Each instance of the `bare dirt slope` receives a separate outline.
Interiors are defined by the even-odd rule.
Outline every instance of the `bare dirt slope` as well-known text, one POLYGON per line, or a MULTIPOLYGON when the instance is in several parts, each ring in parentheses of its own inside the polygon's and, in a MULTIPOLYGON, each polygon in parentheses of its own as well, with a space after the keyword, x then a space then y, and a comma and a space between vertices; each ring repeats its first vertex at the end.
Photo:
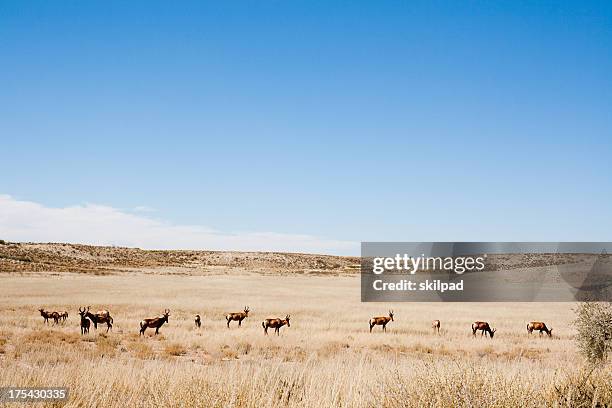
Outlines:
POLYGON ((354 274, 359 272, 359 258, 309 254, 261 252, 205 251, 171 250, 145 250, 134 248, 114 247, 59 243, 0 243, 0 272, 73 272, 99 274, 109 274, 136 271, 154 273, 203 275, 207 274, 240 273, 291 274, 329 274, 333 275, 354 274))

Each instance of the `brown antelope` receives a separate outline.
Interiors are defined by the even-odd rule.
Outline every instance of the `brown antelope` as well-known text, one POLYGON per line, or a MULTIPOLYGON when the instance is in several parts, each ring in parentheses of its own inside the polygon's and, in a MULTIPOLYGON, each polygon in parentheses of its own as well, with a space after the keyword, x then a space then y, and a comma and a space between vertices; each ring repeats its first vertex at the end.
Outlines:
POLYGON ((544 322, 531 322, 527 324, 527 330, 530 335, 534 330, 538 330, 541 337, 544 331, 549 337, 552 337, 552 328, 548 329, 544 322))
POLYGON ((490 333, 489 334, 491 339, 492 339, 496 330, 497 329, 491 329, 491 328, 488 322, 477 321, 472 324, 472 328, 473 336, 477 335, 476 334, 476 331, 481 330, 481 337, 486 332, 490 333))
POLYGON ((60 317, 64 323, 67 320, 68 316, 69 316, 68 311, 65 311, 60 314, 60 317))
POLYGON ((197 328, 200 328, 201 326, 201 319, 199 314, 196 314, 195 319, 195 324, 197 328))
POLYGON ((386 331, 386 326, 389 322, 394 320, 394 315, 392 310, 389 311, 389 316, 379 317, 373 317, 373 318, 369 320, 370 333, 371 333, 374 326, 377 325, 382 325, 382 328, 385 333, 386 331))
POLYGON ((230 326, 230 322, 233 321, 238 321, 239 328, 241 326, 241 322, 247 317, 248 317, 249 311, 249 307, 247 306, 246 305, 243 312, 231 313, 227 314, 225 317, 227 321, 227 325, 228 329, 230 326))
POLYGON ((91 322, 90 321, 86 316, 87 312, 84 308, 79 308, 80 321, 81 331, 81 335, 88 334, 91 322))
POLYGON ((144 335, 147 328, 155 328, 155 335, 159 334, 159 329, 163 324, 168 322, 169 315, 170 313, 169 309, 165 309, 164 314, 158 317, 145 319, 140 322, 140 335, 144 335))
POLYGON ((440 320, 433 320, 432 323, 432 327, 435 333, 436 332, 436 330, 438 335, 440 331, 440 327, 441 323, 440 320))
POLYGON ((113 319, 110 315, 110 312, 107 310, 100 310, 95 314, 89 313, 90 306, 88 306, 86 311, 86 315, 91 321, 94 325, 94 327, 97 331, 97 324, 107 323, 107 332, 112 329, 113 319))
POLYGON ((287 325, 287 327, 290 327, 290 315, 286 315, 286 319, 275 318, 271 318, 267 319, 262 322, 262 326, 264 329, 265 336, 266 335, 268 334, 268 328, 274 328, 275 332, 279 335, 280 328, 285 325, 287 325))
POLYGON ((54 312, 45 311, 45 310, 41 308, 42 309, 38 309, 41 315, 44 319, 44 323, 48 324, 51 317, 54 321, 54 324, 58 324, 60 318, 60 314, 59 313, 54 311, 54 312))

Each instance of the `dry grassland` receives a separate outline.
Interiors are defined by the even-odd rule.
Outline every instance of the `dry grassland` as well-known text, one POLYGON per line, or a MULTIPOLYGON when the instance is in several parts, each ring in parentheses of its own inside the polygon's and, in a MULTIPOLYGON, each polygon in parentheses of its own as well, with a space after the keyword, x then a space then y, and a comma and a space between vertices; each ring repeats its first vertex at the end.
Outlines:
POLYGON ((0 275, 0 386, 65 386, 70 388, 69 407, 169 406, 174 407, 302 407, 499 406, 610 406, 612 402, 612 370, 609 366, 591 372, 585 371, 572 339, 573 304, 449 304, 398 304, 360 303, 359 277, 267 276, 181 276, 147 275, 96 276, 62 273, 51 276, 0 275), (106 327, 92 328, 89 336, 80 337, 78 307, 109 308, 115 323, 113 331, 105 335, 106 327), (138 323, 142 318, 159 315, 166 308, 171 309, 170 322, 162 327, 157 337, 150 328, 145 337, 138 337, 138 323), (281 327, 280 336, 264 336, 261 321, 267 317, 282 317, 291 313, 291 327, 281 327), (45 326, 38 312, 40 307, 71 312, 66 324, 45 326), (396 319, 387 326, 388 331, 369 333, 368 318, 385 314, 392 307, 396 319), (526 334, 526 323, 531 320, 541 320, 553 327, 553 339, 526 334), (470 323, 482 319, 498 329, 493 339, 471 336, 470 323), (235 321, 227 330, 224 313, 242 310, 247 304, 252 310, 240 329, 235 321), (441 335, 434 334, 429 325, 434 318, 442 321, 441 335), (196 329, 193 321, 196 313, 202 315, 202 329, 196 329))

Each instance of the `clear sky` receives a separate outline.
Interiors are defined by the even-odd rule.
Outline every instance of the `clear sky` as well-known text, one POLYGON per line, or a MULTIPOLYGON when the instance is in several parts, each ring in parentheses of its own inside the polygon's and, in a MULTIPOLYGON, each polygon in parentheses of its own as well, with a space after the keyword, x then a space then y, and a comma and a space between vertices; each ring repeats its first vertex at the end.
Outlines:
MULTIPOLYGON (((68 210, 104 209, 135 220, 235 237, 212 247, 296 250, 356 254, 361 240, 612 241, 612 159, 612 2, 304 1, 133 2, 105 1, 0 1, 0 205, 0 238, 19 240, 94 240, 78 227, 92 231, 87 221, 65 227, 75 230, 65 236, 62 226, 75 218, 68 210), (293 237, 305 236, 317 244, 302 246, 293 237), (45 235, 49 225, 54 225, 54 235, 45 235), (52 212, 55 224, 44 224, 52 212), (242 235, 252 244, 240 244, 242 235), (281 239, 268 242, 270 234, 281 239)), ((172 247, 171 241, 146 241, 147 229, 133 231, 133 240, 123 240, 122 223, 112 227, 117 237, 112 243, 172 247)), ((200 247, 212 241, 196 241, 180 245, 200 247)))

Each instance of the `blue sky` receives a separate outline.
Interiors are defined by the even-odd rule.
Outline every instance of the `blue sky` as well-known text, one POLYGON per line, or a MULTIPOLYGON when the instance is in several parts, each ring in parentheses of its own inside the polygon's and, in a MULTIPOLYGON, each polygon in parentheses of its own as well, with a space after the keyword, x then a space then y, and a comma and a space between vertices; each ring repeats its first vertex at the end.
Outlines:
MULTIPOLYGON (((612 5, 608 2, 330 2, 281 1, 233 2, 12 2, 0 0, 0 192, 15 202, 36 203, 44 209, 102 206, 175 226, 197 226, 232 234, 276 233, 350 242, 368 240, 444 241, 612 240, 610 164, 612 149, 612 5)), ((33 230, 11 234, 22 240, 46 239, 33 230)), ((322 244, 319 251, 334 253, 347 251, 322 244)))

